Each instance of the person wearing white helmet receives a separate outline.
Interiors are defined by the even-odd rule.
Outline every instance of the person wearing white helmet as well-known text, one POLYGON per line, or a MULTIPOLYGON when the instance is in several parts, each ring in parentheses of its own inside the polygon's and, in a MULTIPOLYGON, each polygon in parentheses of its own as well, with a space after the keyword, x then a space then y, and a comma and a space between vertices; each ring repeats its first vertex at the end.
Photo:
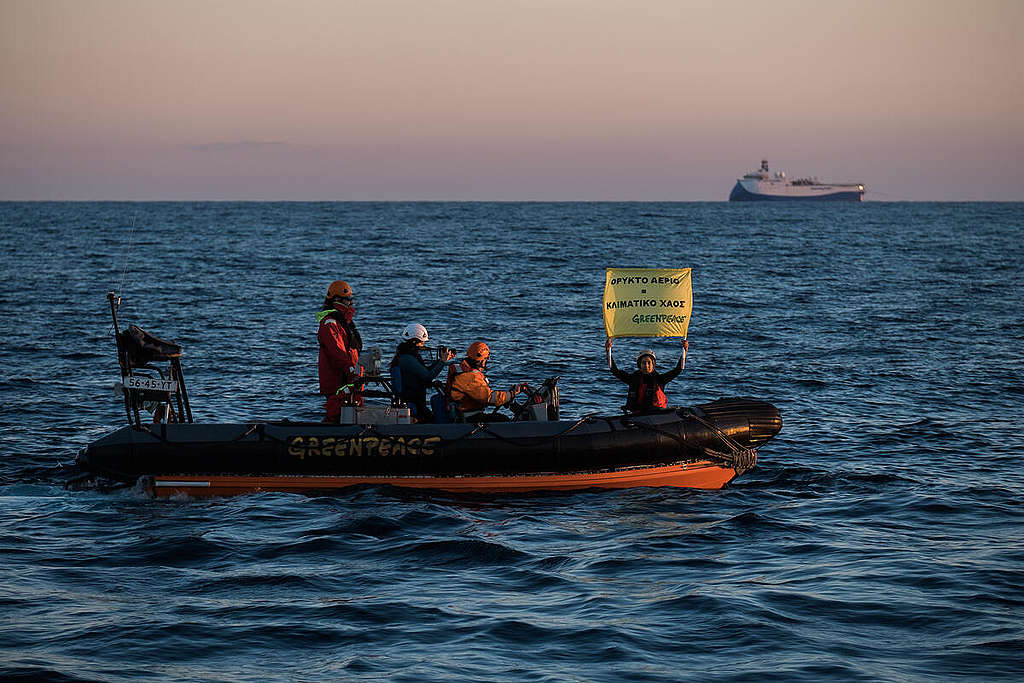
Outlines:
POLYGON ((421 352, 429 338, 426 328, 419 323, 411 323, 405 327, 401 335, 402 339, 390 364, 392 376, 400 375, 401 381, 400 397, 409 407, 414 418, 419 422, 432 422, 434 418, 427 404, 426 393, 432 382, 440 373, 446 363, 454 357, 454 351, 447 349, 442 350, 437 361, 428 366, 422 357, 421 352))
POLYGON ((677 377, 683 371, 689 343, 686 339, 681 339, 682 353, 675 367, 665 373, 655 372, 656 355, 652 349, 646 349, 637 354, 637 370, 631 373, 619 369, 615 364, 612 354, 612 339, 608 338, 605 345, 608 367, 613 375, 629 386, 625 411, 635 414, 644 414, 668 407, 665 385, 677 377))

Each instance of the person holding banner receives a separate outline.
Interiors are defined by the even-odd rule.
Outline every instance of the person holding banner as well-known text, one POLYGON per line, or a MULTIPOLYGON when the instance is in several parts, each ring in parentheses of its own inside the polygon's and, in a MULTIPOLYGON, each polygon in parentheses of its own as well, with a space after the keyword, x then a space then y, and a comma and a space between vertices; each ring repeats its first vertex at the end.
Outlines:
POLYGON ((625 410, 632 414, 646 414, 658 409, 669 408, 665 391, 665 385, 677 377, 683 371, 689 343, 684 337, 681 341, 682 353, 675 367, 665 373, 655 372, 656 357, 653 350, 646 349, 637 356, 637 370, 631 373, 619 369, 615 364, 612 353, 613 338, 608 337, 605 344, 607 360, 610 372, 629 386, 625 410))

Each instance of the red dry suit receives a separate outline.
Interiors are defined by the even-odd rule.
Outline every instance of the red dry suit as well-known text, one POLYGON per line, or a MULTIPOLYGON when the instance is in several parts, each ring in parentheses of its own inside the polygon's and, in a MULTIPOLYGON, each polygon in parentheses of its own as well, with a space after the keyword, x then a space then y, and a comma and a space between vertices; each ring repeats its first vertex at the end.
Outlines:
POLYGON ((354 309, 340 306, 340 310, 330 309, 318 313, 319 326, 317 335, 319 344, 318 369, 320 393, 325 397, 325 422, 338 422, 342 405, 362 405, 363 399, 357 381, 359 377, 358 358, 361 347, 361 338, 353 323, 354 309))

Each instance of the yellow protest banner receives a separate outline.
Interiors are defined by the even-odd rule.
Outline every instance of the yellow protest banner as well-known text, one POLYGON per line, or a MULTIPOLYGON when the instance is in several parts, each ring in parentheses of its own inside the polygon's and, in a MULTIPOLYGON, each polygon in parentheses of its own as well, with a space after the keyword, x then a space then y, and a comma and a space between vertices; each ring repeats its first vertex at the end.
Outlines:
POLYGON ((605 329, 607 337, 686 337, 692 308, 691 269, 619 268, 608 268, 603 303, 605 329))

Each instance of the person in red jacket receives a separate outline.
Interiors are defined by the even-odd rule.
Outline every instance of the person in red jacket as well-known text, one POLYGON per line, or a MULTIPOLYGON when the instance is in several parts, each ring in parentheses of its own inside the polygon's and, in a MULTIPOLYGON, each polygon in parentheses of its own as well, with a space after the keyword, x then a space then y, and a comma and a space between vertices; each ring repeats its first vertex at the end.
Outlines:
POLYGON ((329 286, 322 309, 317 315, 319 326, 317 335, 319 344, 318 371, 320 392, 325 398, 325 422, 339 422, 342 405, 363 405, 359 381, 358 360, 362 347, 361 337, 353 321, 355 311, 353 291, 347 282, 339 280, 329 286))
POLYGON ((682 354, 675 367, 664 373, 655 372, 656 357, 653 350, 647 349, 637 355, 637 370, 631 373, 619 369, 615 364, 612 354, 612 338, 606 338, 606 353, 609 369, 614 376, 628 385, 628 393, 625 408, 627 412, 634 414, 645 414, 657 409, 664 409, 668 407, 665 385, 677 377, 684 370, 688 344, 686 339, 681 340, 682 354))

